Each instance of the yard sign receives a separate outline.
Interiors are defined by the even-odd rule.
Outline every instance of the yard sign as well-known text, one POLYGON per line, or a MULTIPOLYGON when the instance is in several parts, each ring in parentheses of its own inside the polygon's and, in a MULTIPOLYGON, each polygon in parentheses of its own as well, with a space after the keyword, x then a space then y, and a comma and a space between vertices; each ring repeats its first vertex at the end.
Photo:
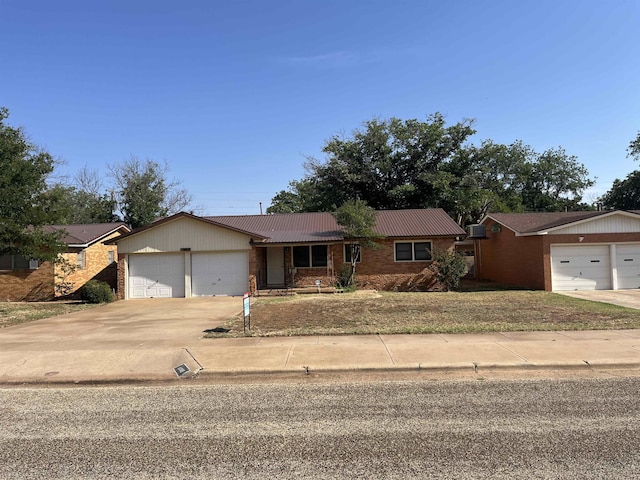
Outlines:
POLYGON ((243 328, 245 333, 248 325, 249 331, 251 327, 250 322, 250 297, 248 292, 245 292, 243 298, 243 328))

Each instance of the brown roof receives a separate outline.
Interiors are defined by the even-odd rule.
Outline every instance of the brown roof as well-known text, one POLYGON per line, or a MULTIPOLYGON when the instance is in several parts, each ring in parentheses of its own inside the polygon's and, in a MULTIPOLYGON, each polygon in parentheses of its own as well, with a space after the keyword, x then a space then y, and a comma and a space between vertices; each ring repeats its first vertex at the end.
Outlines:
POLYGON ((518 233, 531 233, 549 229, 610 213, 612 211, 584 211, 582 212, 546 212, 524 213, 491 213, 486 216, 518 233))
MULTIPOLYGON (((269 239, 264 243, 285 243, 322 242, 343 241, 343 236, 341 230, 331 213, 319 212, 311 213, 274 214, 262 215, 204 217, 208 220, 237 229, 256 233, 269 239)), ((387 237, 417 237, 458 236, 465 235, 465 231, 459 226, 441 209, 415 209, 411 210, 377 211, 377 217, 376 232, 387 237)))
POLYGON ((49 225, 44 227, 45 231, 51 232, 53 231, 64 230, 66 233, 62 240, 68 245, 87 245, 119 229, 124 228, 127 232, 130 229, 122 221, 117 223, 76 224, 66 225, 49 225))

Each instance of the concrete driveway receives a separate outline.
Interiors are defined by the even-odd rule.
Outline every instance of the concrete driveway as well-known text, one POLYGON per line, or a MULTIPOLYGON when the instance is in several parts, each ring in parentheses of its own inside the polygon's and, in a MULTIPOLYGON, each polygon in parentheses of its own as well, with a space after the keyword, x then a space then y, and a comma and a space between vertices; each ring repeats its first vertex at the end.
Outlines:
POLYGON ((136 377, 139 372, 145 372, 145 378, 150 379, 172 377, 174 367, 185 363, 193 372, 202 367, 189 351, 187 347, 198 343, 205 329, 217 327, 242 310, 242 297, 202 297, 188 299, 156 299, 121 301, 91 309, 0 329, 0 382, 24 378, 36 378, 60 381, 74 381, 80 378, 111 380, 136 377))
POLYGON ((593 301, 613 304, 629 308, 640 309, 640 289, 630 289, 628 290, 600 290, 578 291, 560 291, 554 292, 568 296, 593 301))
POLYGON ((234 315, 242 311, 242 298, 232 297, 201 297, 186 299, 154 299, 119 301, 92 309, 35 321, 0 330, 0 345, 4 346, 13 342, 26 343, 117 342, 123 345, 138 345, 142 343, 160 345, 175 345, 179 346, 202 337, 203 330, 216 327, 234 315))

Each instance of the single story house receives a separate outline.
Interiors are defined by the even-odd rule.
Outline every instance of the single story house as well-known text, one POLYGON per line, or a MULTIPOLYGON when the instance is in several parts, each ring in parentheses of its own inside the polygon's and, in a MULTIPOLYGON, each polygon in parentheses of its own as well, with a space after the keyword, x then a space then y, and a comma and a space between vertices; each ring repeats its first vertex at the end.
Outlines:
POLYGON ((107 282, 115 289, 117 280, 117 246, 106 242, 130 231, 124 223, 102 223, 100 224, 52 225, 44 227, 46 231, 64 230, 65 234, 62 240, 66 245, 66 251, 60 255, 57 262, 41 262, 25 258, 20 255, 10 255, 0 256, 0 301, 32 301, 49 300, 53 298, 73 294, 88 281, 95 278, 107 282))
MULTIPOLYGON (((178 213, 112 240, 118 247, 119 266, 118 283, 118 297, 124 299, 159 297, 184 297, 218 295, 241 295, 245 292, 266 289, 333 284, 339 272, 349 261, 350 247, 331 213, 309 213, 203 217, 185 213, 178 213)), ((466 234, 442 209, 417 209, 413 210, 378 211, 375 230, 382 236, 379 249, 363 249, 357 267, 358 282, 376 288, 411 279, 431 264, 432 249, 453 250, 455 238, 466 234)))
POLYGON ((581 212, 525 213, 492 213, 483 218, 479 225, 471 227, 469 237, 474 239, 477 278, 520 287, 550 291, 567 290, 584 290, 631 289, 640 288, 640 211, 589 211, 581 212))

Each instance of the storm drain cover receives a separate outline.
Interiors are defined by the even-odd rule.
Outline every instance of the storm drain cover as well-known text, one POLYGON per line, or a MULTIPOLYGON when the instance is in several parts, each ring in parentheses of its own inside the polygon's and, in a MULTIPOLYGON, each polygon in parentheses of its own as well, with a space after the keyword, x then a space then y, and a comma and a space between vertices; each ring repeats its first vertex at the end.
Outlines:
POLYGON ((178 377, 180 377, 189 372, 189 369, 187 365, 186 364, 182 364, 174 368, 174 370, 178 377))

